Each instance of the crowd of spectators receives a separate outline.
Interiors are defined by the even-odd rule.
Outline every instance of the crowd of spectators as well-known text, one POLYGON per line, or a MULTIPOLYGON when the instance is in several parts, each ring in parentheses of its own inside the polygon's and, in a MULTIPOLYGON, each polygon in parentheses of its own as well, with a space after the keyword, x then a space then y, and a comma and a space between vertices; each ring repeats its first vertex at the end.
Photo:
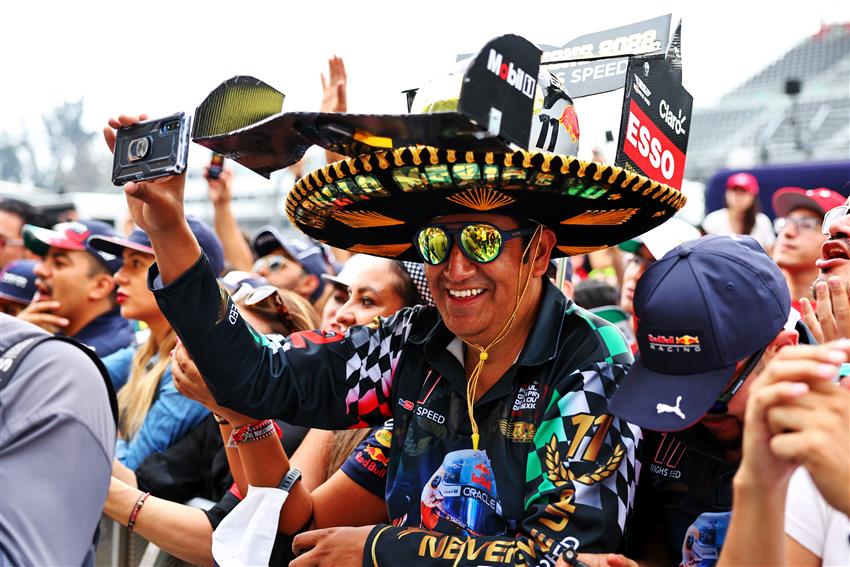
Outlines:
MULTIPOLYGON (((126 235, 93 218, 48 227, 36 207, 9 198, 0 199, 0 319, 9 338, 21 321, 90 347, 117 394, 117 439, 95 418, 100 457, 80 463, 69 448, 81 434, 43 450, 62 455, 64 467, 95 468, 112 459, 107 485, 74 486, 53 498, 106 516, 186 562, 203 565, 345 565, 410 563, 475 556, 482 564, 552 562, 592 565, 846 565, 850 563, 850 289, 850 201, 835 188, 784 187, 773 194, 774 223, 758 210, 759 180, 744 171, 728 177, 725 209, 709 214, 697 228, 675 218, 603 254, 578 254, 549 265, 554 244, 545 227, 506 226, 511 218, 484 215, 482 246, 500 246, 501 256, 483 262, 456 237, 443 257, 420 263, 348 253, 307 237, 287 238, 276 225, 245 234, 229 205, 236 180, 229 166, 215 179, 206 174, 215 214, 213 227, 140 196, 146 207, 174 217, 174 240, 143 222, 126 235), (542 464, 533 451, 522 470, 497 474, 503 504, 492 504, 500 527, 490 532, 460 528, 497 521, 476 507, 448 511, 449 479, 480 474, 490 484, 500 455, 487 440, 498 434, 527 445, 546 425, 554 439, 544 451, 549 472, 533 496, 521 487, 542 464), (449 424, 471 418, 472 457, 452 448, 437 472, 408 470, 435 442, 397 413, 415 408, 418 427, 443 440, 449 424), (572 414, 573 439, 562 424, 516 420, 540 396, 547 396, 547 413, 583 403, 585 413, 572 414), (473 314, 458 315, 451 301, 469 300, 522 277, 526 283, 473 314), (454 379, 457 367, 467 398, 452 396, 445 416, 424 405, 454 379), (538 367, 585 376, 579 387, 528 377, 538 367), (593 508, 582 477, 594 474, 606 479, 593 508), (418 537, 403 531, 411 506, 420 512, 418 537), (484 315, 492 318, 488 330, 458 331, 484 315), (556 517, 577 534, 557 542, 556 517), (604 338, 593 344, 579 327, 584 320, 604 338), (197 496, 216 503, 208 511, 184 504, 197 496), (422 375, 398 375, 396 369, 422 363, 422 375), (507 391, 515 395, 503 411, 490 409, 507 391), (411 399, 401 396, 402 380, 416 382, 411 399), (575 346, 532 345, 541 336, 575 346), (590 473, 579 467, 576 451, 594 463, 590 473), (503 235, 520 228, 528 233, 513 241, 503 235), (234 328, 231 345, 216 330, 234 328), (562 551, 574 546, 580 555, 564 559, 562 551), (595 470, 600 446, 607 462, 595 470), (586 392, 584 403, 569 395, 586 392), (524 498, 517 509, 512 492, 524 498)), ((51 424, 33 425, 34 416, 52 403, 0 385, 2 488, 30 492, 47 460, 23 469, 28 435, 50 435, 51 424), (11 396, 32 399, 32 417, 11 396)), ((39 537, 17 508, 39 504, 0 496, 0 564, 83 563, 91 560, 93 535, 72 546, 69 535, 39 537)), ((323 111, 346 112, 346 75, 341 59, 333 58, 324 86, 323 111)), ((87 362, 57 347, 44 357, 70 371, 87 362)), ((99 390, 78 403, 82 413, 103 394, 99 390)), ((135 121, 124 116, 111 127, 135 121)))

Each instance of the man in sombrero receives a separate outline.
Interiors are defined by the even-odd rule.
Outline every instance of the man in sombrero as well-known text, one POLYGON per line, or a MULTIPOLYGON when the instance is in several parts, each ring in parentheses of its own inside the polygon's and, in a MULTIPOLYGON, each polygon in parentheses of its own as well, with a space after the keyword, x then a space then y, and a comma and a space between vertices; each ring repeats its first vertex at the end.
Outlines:
MULTIPOLYGON (((624 524, 632 505, 639 469, 640 429, 608 414, 607 404, 632 361, 630 348, 615 327, 576 306, 545 278, 550 258, 605 248, 643 233, 667 219, 685 202, 679 191, 619 168, 576 160, 577 126, 561 120, 560 144, 554 153, 535 151, 479 152, 420 146, 374 151, 333 163, 298 180, 287 200, 288 217, 300 230, 330 245, 355 252, 423 262, 436 307, 415 307, 344 333, 303 332, 286 338, 261 336, 243 322, 217 281, 186 223, 183 208, 184 175, 124 186, 135 222, 149 234, 158 259, 148 280, 162 309, 178 333, 219 404, 245 415, 328 429, 363 427, 395 419, 385 495, 390 524, 309 532, 296 537, 295 547, 305 552, 292 565, 552 565, 568 547, 588 554, 620 550, 624 524)), ((121 116, 104 129, 108 144, 114 145, 114 128, 133 124, 141 117, 121 116)))

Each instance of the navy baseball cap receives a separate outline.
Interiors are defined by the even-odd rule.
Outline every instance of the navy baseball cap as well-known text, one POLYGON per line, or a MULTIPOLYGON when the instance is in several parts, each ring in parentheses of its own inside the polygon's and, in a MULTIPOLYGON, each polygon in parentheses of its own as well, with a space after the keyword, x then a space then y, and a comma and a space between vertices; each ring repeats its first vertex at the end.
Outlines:
MULTIPOLYGON (((103 236, 97 235, 89 237, 88 244, 94 249, 122 258, 124 247, 148 254, 154 254, 150 239, 142 229, 136 229, 126 238, 115 236, 103 236)), ((224 268, 224 257, 223 246, 214 231, 207 225, 193 216, 188 216, 187 222, 192 232, 195 236, 202 250, 207 257, 216 275, 220 275, 224 268)))
POLYGON ((11 262, 4 268, 0 277, 0 299, 6 300, 25 305, 30 303, 37 290, 35 281, 37 276, 33 272, 38 261, 32 260, 17 260, 11 262))
POLYGON ((778 267, 755 240, 747 236, 714 236, 704 237, 681 244, 647 268, 636 287, 634 301, 639 353, 633 365, 611 400, 610 410, 614 415, 647 429, 658 431, 674 431, 687 428, 702 418, 729 384, 736 371, 736 364, 769 345, 786 324, 791 307, 791 300, 785 279, 778 267))
POLYGON ((49 229, 27 224, 22 229, 25 247, 39 256, 46 256, 51 247, 67 250, 82 251, 88 252, 112 273, 116 272, 122 265, 121 254, 117 255, 95 249, 87 243, 88 238, 93 235, 112 237, 116 236, 114 229, 105 222, 94 220, 84 220, 60 223, 49 229))
POLYGON ((321 275, 330 273, 331 269, 324 248, 317 242, 298 239, 285 239, 274 226, 266 226, 259 228, 252 239, 251 246, 258 259, 270 254, 276 249, 281 248, 293 260, 299 263, 306 273, 319 277, 319 285, 309 300, 314 301, 321 296, 325 282, 321 275))

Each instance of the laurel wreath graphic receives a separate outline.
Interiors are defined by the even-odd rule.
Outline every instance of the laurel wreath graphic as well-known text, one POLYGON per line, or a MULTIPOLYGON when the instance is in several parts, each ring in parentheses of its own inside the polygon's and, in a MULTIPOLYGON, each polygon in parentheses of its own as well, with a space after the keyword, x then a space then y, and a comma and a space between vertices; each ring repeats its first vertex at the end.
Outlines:
POLYGON ((607 478, 615 472, 624 458, 625 452, 621 444, 617 444, 608 460, 591 473, 576 476, 563 461, 557 448, 558 438, 553 434, 546 446, 545 464, 547 469, 547 478, 557 486, 573 482, 577 482, 588 485, 594 484, 607 478))

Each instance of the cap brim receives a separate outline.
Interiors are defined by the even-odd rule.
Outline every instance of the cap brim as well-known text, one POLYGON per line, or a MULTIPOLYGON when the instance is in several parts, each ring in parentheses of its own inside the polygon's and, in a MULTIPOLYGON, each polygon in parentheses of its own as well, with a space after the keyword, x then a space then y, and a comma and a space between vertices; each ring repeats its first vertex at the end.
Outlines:
POLYGON ((117 257, 121 257, 124 249, 130 249, 150 255, 154 255, 153 248, 118 237, 99 236, 95 235, 90 237, 87 242, 95 249, 112 255, 117 257))
POLYGON ((16 296, 11 295, 0 291, 0 300, 4 300, 12 302, 23 305, 28 305, 31 301, 31 299, 27 299, 16 296))
POLYGON ((635 239, 628 240, 619 244, 618 247, 622 250, 633 254, 638 252, 643 243, 640 238, 633 238, 635 239))
POLYGON ((50 248, 53 247, 70 250, 85 250, 85 246, 67 238, 62 233, 48 229, 31 225, 25 225, 22 230, 24 243, 25 247, 39 256, 45 256, 50 248))
POLYGON ((321 279, 339 287, 343 287, 347 288, 350 287, 350 282, 346 282, 340 279, 336 276, 334 276, 327 274, 322 274, 321 279))
POLYGON ((793 210, 799 208, 803 208, 815 211, 822 215, 826 212, 818 202, 805 194, 805 190, 801 189, 798 191, 789 190, 775 194, 772 204, 774 211, 778 217, 782 217, 786 216, 793 210))
POLYGON ((700 420, 712 406, 723 391, 734 373, 735 365, 696 374, 676 375, 659 373, 645 367, 639 354, 630 370, 612 398, 609 407, 611 413, 629 422, 653 431, 676 431, 688 428, 700 420))
POLYGON ((280 248, 286 250, 287 254, 291 254, 285 246, 282 238, 279 232, 271 227, 258 231, 252 239, 251 248, 258 258, 261 258, 268 255, 273 249, 280 248), (259 242, 266 234, 271 235, 272 240, 259 244, 259 242))

